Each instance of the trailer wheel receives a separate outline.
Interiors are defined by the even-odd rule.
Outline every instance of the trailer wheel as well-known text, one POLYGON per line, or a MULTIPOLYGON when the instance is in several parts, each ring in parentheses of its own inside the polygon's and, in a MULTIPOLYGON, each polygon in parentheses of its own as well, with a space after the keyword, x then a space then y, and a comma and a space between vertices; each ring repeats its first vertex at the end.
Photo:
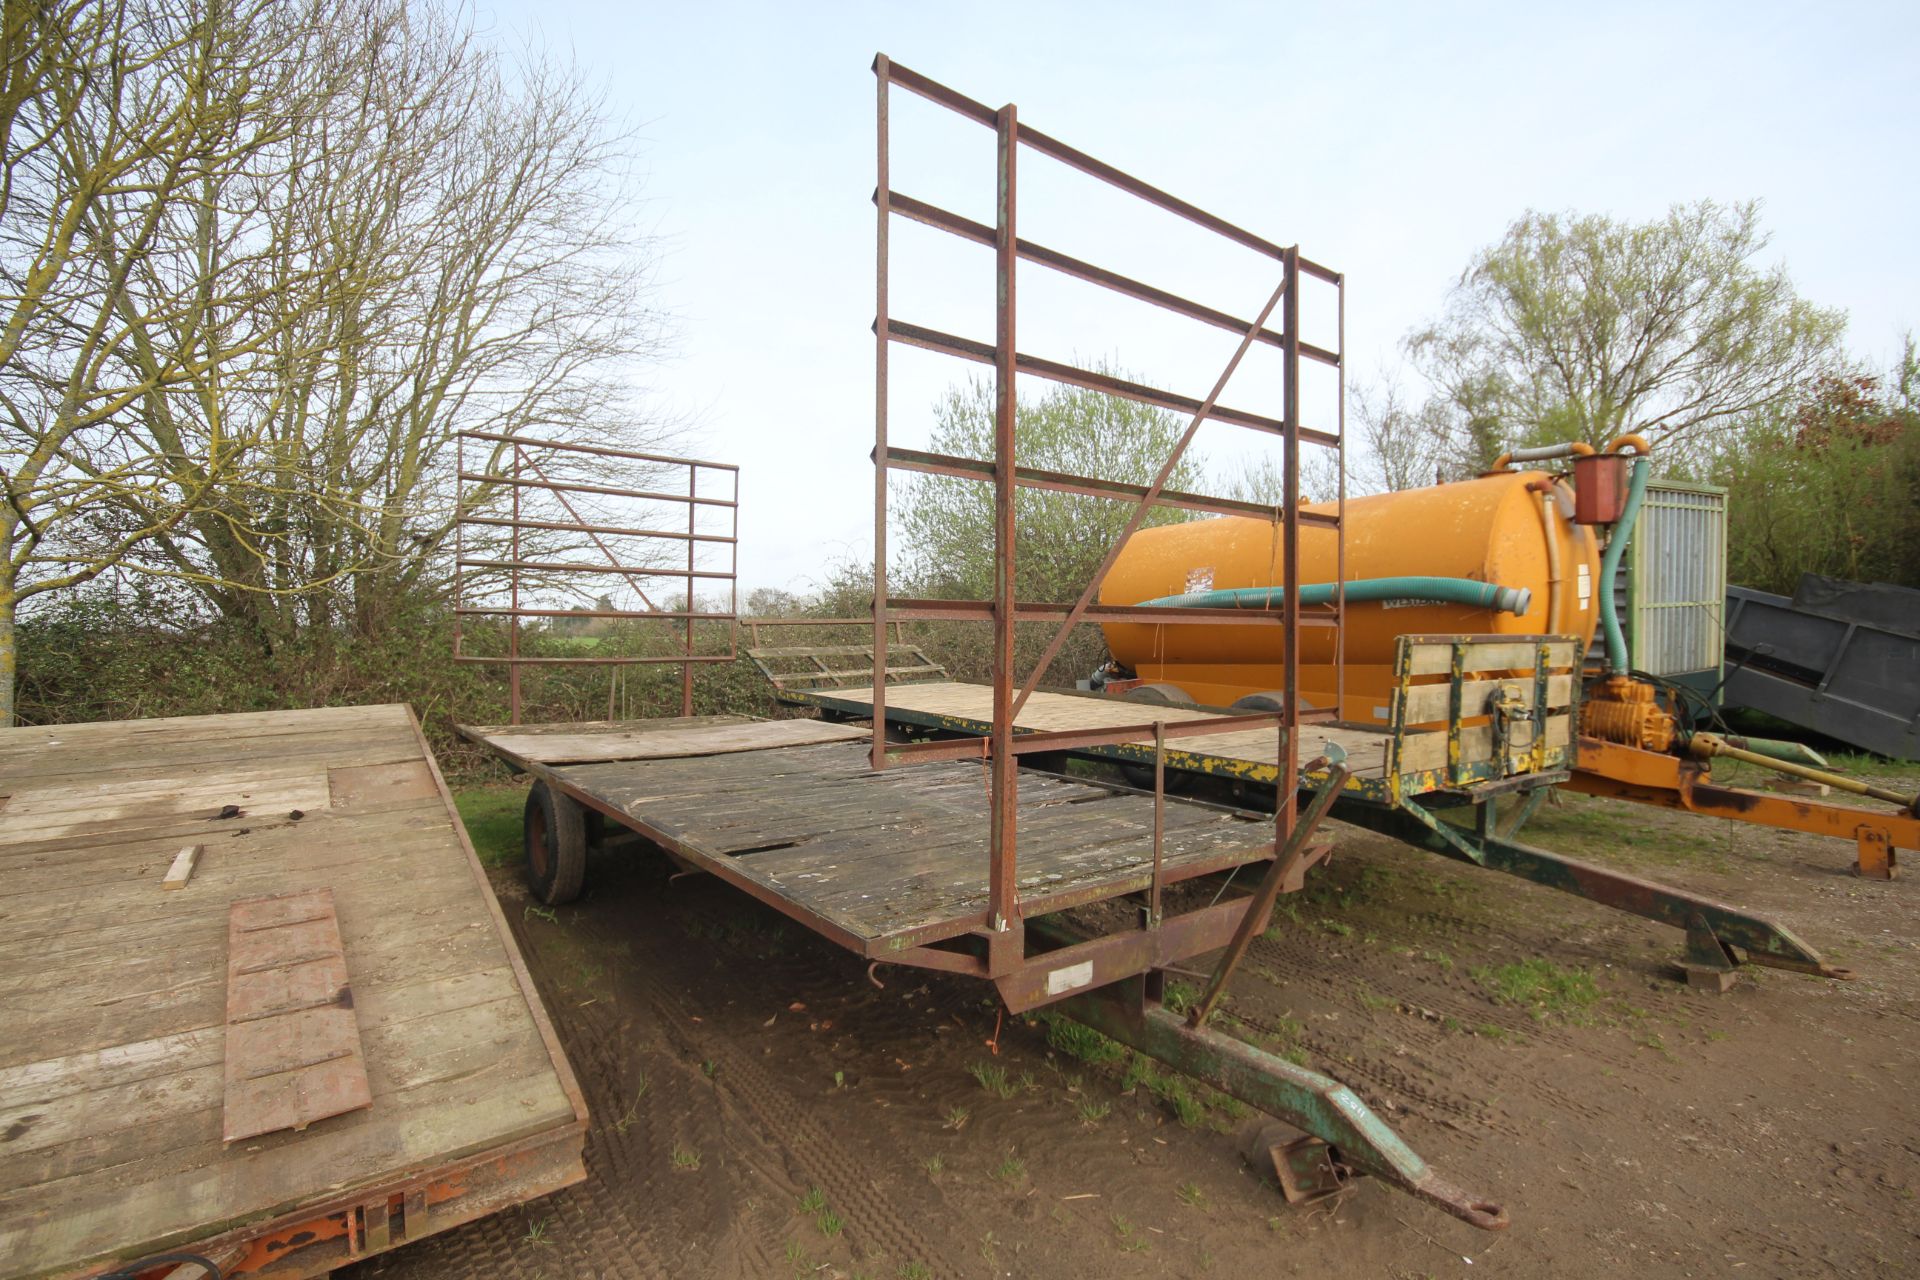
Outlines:
MULTIPOLYGON (((1151 683, 1138 686, 1120 695, 1122 700, 1143 704, 1161 706, 1192 707, 1198 704, 1178 686, 1167 683, 1151 683)), ((1151 766, 1132 762, 1119 762, 1119 769, 1127 784, 1138 790, 1151 791, 1154 785, 1154 774, 1151 766)), ((1185 780, 1170 772, 1167 776, 1167 792, 1172 793, 1186 789, 1185 780)))
MULTIPOLYGON (((1281 712, 1285 708, 1285 697, 1283 691, 1269 690, 1246 695, 1231 704, 1230 710, 1245 712, 1281 712)), ((1312 702, 1302 696, 1298 701, 1302 711, 1311 711, 1319 709, 1312 702)))
POLYGON ((1151 683, 1137 686, 1120 696, 1124 700, 1153 705, 1192 707, 1198 704, 1178 686, 1168 683, 1151 683))
POLYGON ((536 781, 529 791, 524 812, 523 831, 527 882, 534 895, 547 905, 561 905, 578 897, 584 881, 587 843, 584 810, 574 799, 551 790, 543 781, 536 781))

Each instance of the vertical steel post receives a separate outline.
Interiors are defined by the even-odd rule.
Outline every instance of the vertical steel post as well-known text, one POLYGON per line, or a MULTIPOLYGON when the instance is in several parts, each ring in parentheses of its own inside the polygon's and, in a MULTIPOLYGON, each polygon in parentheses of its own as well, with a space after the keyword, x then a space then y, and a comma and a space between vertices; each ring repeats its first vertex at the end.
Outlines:
POLYGON ((1013 724, 1016 546, 1015 432, 1017 404, 1015 308, 1017 251, 1016 210, 1016 167, 1019 142, 1016 108, 1011 103, 999 109, 997 120, 995 427, 995 565, 992 750, 991 761, 990 922, 996 931, 1009 929, 1015 914, 1017 761, 1012 750, 1013 724))
POLYGON ((1284 581, 1283 608, 1283 710, 1279 727, 1278 762, 1280 766, 1276 804, 1276 856, 1293 832, 1296 818, 1298 786, 1299 662, 1299 534, 1300 318, 1299 295, 1300 279, 1298 246, 1285 249, 1282 341, 1284 362, 1283 413, 1283 531, 1282 569, 1284 581))
POLYGON ((872 713, 871 768, 885 768, 886 726, 886 672, 888 664, 887 601, 888 396, 889 317, 888 304, 888 274, 890 213, 889 124, 890 60, 882 53, 874 63, 877 86, 877 260, 874 334, 876 339, 875 436, 875 500, 873 570, 872 713))
MULTIPOLYGON (((684 621, 685 653, 690 660, 695 650, 694 620, 690 615, 697 610, 694 601, 697 535, 697 464, 689 464, 687 571, 687 578, 684 608, 689 615, 684 621)), ((693 713, 693 663, 685 660, 681 664, 682 708, 682 717, 691 717, 693 713)))
POLYGON ((1346 612, 1345 608, 1347 507, 1347 472, 1345 460, 1346 427, 1345 406, 1346 370, 1344 338, 1345 332, 1345 275, 1340 273, 1335 283, 1337 295, 1337 391, 1336 426, 1339 442, 1335 449, 1338 471, 1336 567, 1335 700, 1335 718, 1346 718, 1345 697, 1345 666, 1346 612))
POLYGON ((1165 721, 1157 718, 1154 722, 1154 747, 1155 751, 1153 813, 1153 861, 1149 895, 1148 928, 1158 928, 1163 916, 1161 875, 1163 858, 1165 800, 1165 721))

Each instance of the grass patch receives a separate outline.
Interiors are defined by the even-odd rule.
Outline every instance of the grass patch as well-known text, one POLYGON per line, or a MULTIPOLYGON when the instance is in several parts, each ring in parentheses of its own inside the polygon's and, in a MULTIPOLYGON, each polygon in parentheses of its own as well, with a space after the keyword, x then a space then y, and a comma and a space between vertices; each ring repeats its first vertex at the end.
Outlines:
POLYGON ((987 1063, 975 1063, 969 1069, 969 1073, 985 1091, 1001 1099, 1010 1099, 1018 1092, 1020 1086, 1010 1080, 1004 1067, 987 1063))
POLYGON ((1205 1210, 1209 1205, 1204 1191, 1197 1182, 1190 1181, 1180 1185, 1176 1191, 1177 1198, 1184 1204, 1189 1207, 1205 1210))
POLYGON ((1047 1026, 1047 1042, 1052 1048, 1089 1065, 1096 1066, 1119 1060, 1126 1052, 1122 1045, 1094 1029, 1058 1014, 1043 1013, 1042 1017, 1047 1026))
POLYGON ((701 1166, 701 1158, 698 1152, 681 1144, 676 1144, 671 1154, 672 1165, 677 1169, 689 1171, 697 1171, 701 1166))
POLYGON ((523 818, 526 795, 524 789, 516 786, 489 786, 464 789, 454 793, 455 805, 482 864, 488 867, 507 866, 517 861, 523 854, 523 818))
POLYGON ((1501 966, 1476 968, 1472 974, 1499 1002, 1526 1008, 1537 1021, 1556 1016, 1575 1021, 1584 1019, 1591 1007, 1601 1000, 1601 993, 1588 971, 1563 967, 1541 957, 1501 966))
POLYGON ((1023 1180, 1027 1174, 1025 1162, 1010 1153, 990 1174, 994 1180, 1010 1184, 1015 1184, 1023 1180))
POLYGON ((1144 1252, 1150 1249, 1150 1243, 1140 1234, 1137 1226, 1119 1213, 1115 1212, 1109 1217, 1116 1232, 1117 1242, 1122 1250, 1128 1252, 1144 1252))
POLYGON ((1094 1126, 1110 1114, 1111 1106, 1110 1102, 1087 1099, 1078 1103, 1078 1112, 1083 1123, 1094 1126))

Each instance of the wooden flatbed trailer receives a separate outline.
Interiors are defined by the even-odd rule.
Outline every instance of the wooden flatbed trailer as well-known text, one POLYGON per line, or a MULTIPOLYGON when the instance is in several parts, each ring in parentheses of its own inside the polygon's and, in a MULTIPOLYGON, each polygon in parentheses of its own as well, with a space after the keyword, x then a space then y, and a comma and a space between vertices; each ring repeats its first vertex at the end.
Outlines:
POLYGON ((404 705, 18 728, 0 731, 0 1004, 0 1278, 93 1276, 181 1250, 210 1258, 228 1275, 310 1276, 582 1180, 586 1107, 417 724, 404 705), (249 1132, 287 1117, 305 1127, 249 1132), (358 1077, 366 1093, 340 1102, 358 1077))
POLYGON ((1381 1177, 1473 1225, 1498 1230, 1508 1221, 1500 1205, 1465 1192, 1435 1171, 1340 1083, 1172 1013, 1157 1002, 1162 968, 1232 945, 1239 930, 1263 927, 1273 898, 1246 891, 1286 869, 1276 860, 1269 818, 1026 769, 1020 777, 1018 906, 1025 927, 1017 950, 989 922, 989 792, 979 763, 944 761, 871 769, 868 731, 824 722, 720 717, 459 728, 461 734, 533 777, 525 828, 530 883, 548 901, 563 901, 581 889, 592 815, 643 835, 689 869, 714 874, 872 963, 911 965, 990 980, 1013 1011, 1051 1006, 1307 1132, 1302 1145, 1276 1155, 1276 1171, 1289 1195, 1312 1196, 1361 1171, 1381 1177), (1087 935, 1066 912, 1116 899, 1137 910, 1136 924, 1087 935))

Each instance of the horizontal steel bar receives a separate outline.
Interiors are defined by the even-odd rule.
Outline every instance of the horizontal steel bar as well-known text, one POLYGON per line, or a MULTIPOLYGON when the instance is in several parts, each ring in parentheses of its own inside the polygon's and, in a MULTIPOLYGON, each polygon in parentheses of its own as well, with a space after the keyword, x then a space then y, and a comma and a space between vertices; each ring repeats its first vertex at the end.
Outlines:
MULTIPOLYGON (((1016 134, 1018 141, 1067 165, 1255 251, 1278 260, 1284 257, 1284 248, 1228 222, 1022 123, 1016 134)), ((918 95, 990 128, 996 126, 997 114, 992 109, 897 63, 890 63, 885 78, 918 95)), ((1341 274, 1301 257, 1299 269, 1329 283, 1342 284, 1341 274)))
POLYGON ((739 660, 736 653, 705 655, 674 654, 663 656, 553 657, 534 657, 484 656, 458 652, 453 659, 458 663, 518 666, 613 666, 622 665, 704 663, 729 663, 739 660))
POLYGON ((569 532, 731 544, 739 542, 736 536, 591 524, 533 520, 517 520, 510 518, 473 515, 463 515, 458 518, 462 524, 519 529, 532 529, 561 532, 569 532))
MULTIPOLYGON (((1137 500, 1149 491, 1146 486, 1016 466, 1015 479, 1020 486, 1101 498, 1137 500)), ((885 453, 885 465, 915 472, 986 481, 995 478, 995 465, 990 461, 891 447, 885 453)), ((1276 506, 1163 489, 1154 502, 1158 505, 1214 514, 1247 516, 1272 520, 1279 519, 1276 506)), ((1317 527, 1339 528, 1339 517, 1303 510, 1299 514, 1300 522, 1317 527)))
MULTIPOLYGON (((1082 614, 1083 623, 1124 622, 1151 624, 1284 625, 1284 615, 1279 611, 1253 611, 1229 609, 1127 605, 1090 605, 1082 614)), ((992 621, 994 616, 992 601, 968 600, 943 600, 896 597, 887 601, 887 615, 946 621, 992 621)), ((1073 607, 1063 603, 1022 603, 1016 604, 1016 618, 1025 621, 1065 620, 1073 607)), ((1301 626, 1338 626, 1337 614, 1303 614, 1299 620, 1301 626)))
POLYGON ((855 626, 870 627, 873 623, 872 617, 846 618, 827 618, 783 617, 767 618, 742 616, 742 625, 757 627, 820 626, 855 626))
POLYGON ((577 483, 524 478, 499 474, 460 471, 458 480, 486 484, 500 484, 555 491, 578 492, 631 499, 737 509, 738 503, 734 500, 683 494, 674 494, 577 483))
POLYGON ((587 609, 552 609, 464 606, 458 606, 452 612, 465 616, 494 616, 568 618, 602 618, 668 620, 705 620, 733 622, 737 615, 721 612, 687 611, 647 611, 587 609))
POLYGON ((636 577, 667 577, 685 579, 697 578, 734 580, 738 574, 729 571, 647 568, 555 562, 481 559, 461 559, 456 562, 456 567, 567 572, 586 575, 599 574, 617 574, 636 577))
MULTIPOLYGON (((1024 353, 1015 353, 1015 371, 1175 411, 1196 415, 1204 406, 1201 400, 1024 353)), ((886 334, 896 342, 989 365, 996 359, 993 346, 911 323, 889 320, 886 334)), ((1215 404, 1206 416, 1210 419, 1278 435, 1286 434, 1283 420, 1215 404)), ((1339 436, 1304 426, 1298 429, 1299 440, 1329 447, 1340 447, 1339 436)))
POLYGON ((668 455, 660 455, 601 446, 556 441, 472 430, 465 430, 456 433, 460 438, 566 451, 593 455, 733 472, 738 472, 739 466, 734 464, 668 455))
MULTIPOLYGON (((1022 259, 1044 265, 1063 274, 1242 336, 1252 327, 1251 322, 1022 238, 1016 241, 1016 253, 1022 259)), ((896 191, 887 192, 891 212, 990 248, 996 244, 994 228, 896 191)), ((1339 367, 1340 355, 1304 341, 1298 345, 1301 354, 1329 366, 1339 367)), ((1285 336, 1263 326, 1254 332, 1254 340, 1277 348, 1285 346, 1285 336)))

